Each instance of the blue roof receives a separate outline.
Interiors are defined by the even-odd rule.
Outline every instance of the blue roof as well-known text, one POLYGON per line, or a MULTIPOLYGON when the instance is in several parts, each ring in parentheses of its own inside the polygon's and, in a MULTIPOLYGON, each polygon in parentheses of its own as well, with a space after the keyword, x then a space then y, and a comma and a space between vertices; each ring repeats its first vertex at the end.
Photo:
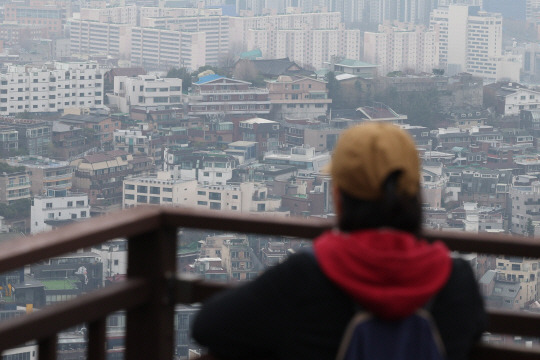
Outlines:
POLYGON ((195 84, 203 84, 207 82, 222 78, 224 78, 223 76, 215 74, 209 74, 211 75, 207 75, 200 78, 199 79, 195 84))

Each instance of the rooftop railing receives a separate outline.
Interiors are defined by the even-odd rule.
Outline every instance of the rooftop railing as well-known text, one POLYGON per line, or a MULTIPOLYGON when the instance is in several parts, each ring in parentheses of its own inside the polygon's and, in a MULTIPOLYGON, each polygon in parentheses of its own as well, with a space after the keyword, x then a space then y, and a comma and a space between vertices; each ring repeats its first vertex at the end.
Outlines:
MULTIPOLYGON (((278 236, 313 238, 332 227, 331 221, 240 215, 231 213, 155 207, 148 206, 123 211, 111 216, 100 217, 32 237, 0 244, 0 273, 48 258, 96 245, 115 238, 124 237, 128 239, 128 272, 126 281, 103 288, 69 301, 47 307, 28 315, 0 323, 0 352, 32 340, 37 341, 40 360, 56 359, 58 332, 83 323, 88 324, 88 359, 105 360, 106 316, 121 309, 127 310, 125 349, 125 359, 173 359, 174 308, 177 303, 197 303, 227 286, 176 277, 177 228, 205 229, 278 236)), ((521 238, 504 235, 453 233, 426 231, 423 235, 429 239, 442 239, 452 250, 540 258, 540 242, 531 238, 521 238)), ((540 338, 540 315, 528 312, 516 312, 489 310, 489 333, 540 338)), ((540 359, 540 350, 536 348, 479 343, 471 355, 472 360, 540 359)))

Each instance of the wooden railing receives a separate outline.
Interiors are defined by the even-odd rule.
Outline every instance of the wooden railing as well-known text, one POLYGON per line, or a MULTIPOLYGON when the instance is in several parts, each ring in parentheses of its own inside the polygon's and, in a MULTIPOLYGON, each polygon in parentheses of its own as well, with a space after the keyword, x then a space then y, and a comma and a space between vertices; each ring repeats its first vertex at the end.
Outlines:
MULTIPOLYGON (((40 360, 56 360, 57 334, 62 330, 84 323, 88 324, 88 359, 105 360, 106 316, 124 308, 127 312, 126 341, 126 359, 173 359, 173 321, 175 304, 199 302, 215 292, 222 290, 225 286, 176 277, 176 244, 178 228, 206 229, 245 233, 313 238, 332 226, 331 221, 239 215, 224 212, 200 211, 172 208, 148 207, 132 209, 96 218, 32 237, 12 241, 0 245, 0 273, 48 258, 96 245, 115 238, 124 237, 128 239, 128 275, 126 281, 90 293, 60 304, 52 305, 28 315, 0 323, 0 352, 32 340, 37 341, 40 360)), ((451 233, 426 231, 424 237, 442 239, 451 249, 459 251, 522 256, 540 258, 540 242, 534 239, 486 234, 451 233)), ((490 321, 488 331, 499 334, 509 334, 520 336, 540 337, 540 315, 529 313, 490 310, 489 315, 490 321)), ((540 349, 488 344, 481 343, 475 348, 471 358, 477 360, 540 359, 540 349)))

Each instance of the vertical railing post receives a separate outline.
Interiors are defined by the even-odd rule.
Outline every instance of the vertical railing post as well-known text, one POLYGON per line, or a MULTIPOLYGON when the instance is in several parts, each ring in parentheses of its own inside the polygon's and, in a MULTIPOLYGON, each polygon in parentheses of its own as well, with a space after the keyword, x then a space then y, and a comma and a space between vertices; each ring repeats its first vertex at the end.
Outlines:
POLYGON ((146 305, 127 311, 126 342, 126 360, 143 359, 158 359, 167 360, 173 358, 174 338, 174 309, 175 305, 171 298, 172 294, 167 276, 175 274, 176 268, 176 228, 168 227, 162 227, 154 231, 136 236, 128 239, 128 277, 146 278, 152 294, 150 301, 146 305))

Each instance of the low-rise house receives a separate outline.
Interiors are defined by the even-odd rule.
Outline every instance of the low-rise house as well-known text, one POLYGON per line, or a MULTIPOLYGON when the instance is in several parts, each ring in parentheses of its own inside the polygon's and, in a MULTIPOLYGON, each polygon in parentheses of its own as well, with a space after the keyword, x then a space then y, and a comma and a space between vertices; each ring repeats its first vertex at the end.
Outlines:
POLYGON ((63 189, 48 189, 45 195, 34 196, 31 208, 31 233, 34 234, 41 232, 48 231, 60 226, 76 221, 90 217, 90 206, 87 193, 73 193, 63 189))
POLYGON ((71 190, 73 168, 68 162, 55 160, 41 157, 20 156, 8 159, 8 164, 15 166, 24 166, 30 173, 31 191, 34 196, 45 194, 49 188, 71 190))
POLYGON ((17 200, 24 199, 29 199, 31 195, 31 190, 30 173, 25 167, 21 166, 15 167, 0 163, 0 203, 6 204, 10 204, 17 200))
POLYGON ((258 153, 261 154, 268 151, 276 150, 280 148, 280 123, 275 121, 265 119, 256 117, 238 122, 238 135, 236 140, 258 142, 258 153))
POLYGON ((325 117, 332 100, 328 98, 328 90, 324 81, 306 77, 296 76, 286 76, 282 75, 275 80, 267 81, 267 87, 272 107, 271 117, 276 120, 293 119, 316 119, 320 117, 325 117))
POLYGON ((172 206, 194 206, 195 197, 194 195, 197 190, 197 180, 172 179, 167 172, 158 172, 157 176, 141 176, 125 178, 123 182, 123 197, 122 204, 124 208, 134 207, 143 204, 167 205, 172 206))
POLYGON ((71 113, 60 118, 60 123, 76 127, 87 129, 86 135, 87 135, 92 143, 101 148, 107 150, 112 149, 113 137, 114 131, 121 128, 121 122, 116 119, 113 120, 110 116, 106 115, 95 114, 77 115, 71 113))
POLYGON ((187 106, 188 115, 193 116, 205 116, 209 117, 227 115, 240 119, 269 114, 271 106, 268 89, 263 89, 252 87, 250 82, 227 78, 219 75, 212 74, 201 77, 198 81, 192 84, 192 92, 189 96, 187 106))
POLYGON ((504 116, 519 115, 521 110, 533 110, 539 108, 540 102, 540 92, 529 89, 521 84, 509 82, 499 82, 484 86, 484 107, 493 107, 497 113, 504 116))
POLYGON ((52 124, 46 121, 40 120, 23 119, 15 118, 6 118, 8 117, 0 119, 0 125, 11 127, 17 131, 18 144, 17 148, 29 155, 40 155, 47 156, 49 153, 49 146, 52 136, 52 124))
POLYGON ((155 168, 151 159, 145 156, 135 156, 123 151, 118 150, 107 152, 87 155, 80 159, 72 161, 71 164, 75 169, 72 189, 75 191, 81 191, 87 193, 89 197, 89 201, 91 205, 98 204, 98 200, 111 204, 121 204, 122 200, 122 184, 125 177, 129 175, 140 175, 148 173, 155 168))
POLYGON ((132 106, 139 108, 150 109, 165 109, 182 108, 182 80, 177 78, 161 78, 155 75, 140 75, 136 77, 118 76, 114 77, 114 91, 112 95, 108 95, 110 104, 116 107, 123 113, 129 113, 132 106))

